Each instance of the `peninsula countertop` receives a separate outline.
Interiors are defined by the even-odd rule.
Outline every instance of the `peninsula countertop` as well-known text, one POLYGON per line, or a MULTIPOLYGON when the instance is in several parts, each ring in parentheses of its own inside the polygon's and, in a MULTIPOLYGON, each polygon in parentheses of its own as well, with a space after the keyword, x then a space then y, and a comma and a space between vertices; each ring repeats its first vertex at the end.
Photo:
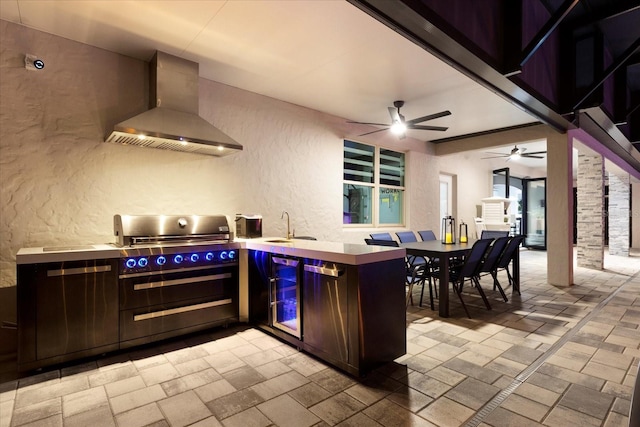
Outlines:
POLYGON ((243 248, 290 256, 319 259, 326 261, 352 265, 366 264, 400 258, 404 258, 407 251, 403 248, 367 245, 363 244, 298 239, 270 238, 255 238, 253 239, 236 239, 242 242, 243 248))

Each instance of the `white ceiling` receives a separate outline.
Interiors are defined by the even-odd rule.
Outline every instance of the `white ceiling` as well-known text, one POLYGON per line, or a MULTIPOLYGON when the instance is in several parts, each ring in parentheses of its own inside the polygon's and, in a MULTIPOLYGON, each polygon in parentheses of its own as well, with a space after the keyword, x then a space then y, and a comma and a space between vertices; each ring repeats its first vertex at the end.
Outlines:
MULTIPOLYGON (((201 77, 351 120, 382 123, 390 122, 387 108, 398 98, 407 102, 401 111, 407 120, 449 109, 453 114, 423 124, 450 127, 446 132, 412 130, 407 135, 422 140, 432 140, 534 122, 534 118, 473 81, 345 1, 337 0, 253 0, 231 1, 203 0, 124 1, 118 0, 0 0, 0 18, 63 37, 147 61, 159 50, 200 63, 201 77)), ((24 52, 36 55, 46 62, 56 60, 47 52, 24 52)))

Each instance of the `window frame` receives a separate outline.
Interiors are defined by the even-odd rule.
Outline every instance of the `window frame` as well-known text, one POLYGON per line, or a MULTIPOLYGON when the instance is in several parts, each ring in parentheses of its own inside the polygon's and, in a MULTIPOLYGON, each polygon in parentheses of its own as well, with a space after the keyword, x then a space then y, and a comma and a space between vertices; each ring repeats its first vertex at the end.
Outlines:
POLYGON ((343 218, 343 228, 353 229, 362 228, 401 228, 405 227, 407 214, 406 210, 407 202, 407 152, 378 145, 366 143, 351 139, 343 138, 343 165, 342 194, 344 198, 344 185, 353 185, 371 188, 371 202, 372 206, 371 213, 372 218, 370 223, 345 223, 343 218), (359 181, 345 180, 344 178, 346 170, 344 166, 345 154, 345 142, 348 141, 373 148, 373 183, 359 181), (380 223, 380 190, 386 188, 400 191, 402 195, 401 216, 399 223, 380 223), (401 174, 403 185, 381 184, 381 175, 383 175, 381 165, 381 151, 386 150, 402 154, 403 165, 404 169, 401 174))

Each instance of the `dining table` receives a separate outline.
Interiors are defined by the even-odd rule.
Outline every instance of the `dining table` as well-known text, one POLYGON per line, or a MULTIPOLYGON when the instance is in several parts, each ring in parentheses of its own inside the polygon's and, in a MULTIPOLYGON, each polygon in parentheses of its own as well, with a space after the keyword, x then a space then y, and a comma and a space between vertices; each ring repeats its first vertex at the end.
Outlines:
MULTIPOLYGON (((463 257, 469 253, 476 240, 468 238, 468 242, 462 243, 458 241, 454 243, 444 243, 440 240, 435 240, 401 243, 400 247, 405 248, 407 255, 423 257, 434 260, 437 259, 439 271, 438 278, 439 281, 438 304, 439 317, 449 317, 449 273, 451 260, 455 258, 463 257)), ((520 276, 519 271, 519 251, 516 250, 512 262, 513 290, 519 291, 520 276)))

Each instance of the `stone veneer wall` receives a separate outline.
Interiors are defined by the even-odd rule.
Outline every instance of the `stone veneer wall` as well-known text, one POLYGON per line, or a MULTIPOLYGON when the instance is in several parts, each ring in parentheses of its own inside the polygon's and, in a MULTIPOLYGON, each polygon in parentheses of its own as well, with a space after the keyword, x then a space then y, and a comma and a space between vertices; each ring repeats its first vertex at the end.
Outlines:
POLYGON ((603 218, 604 202, 604 161, 602 156, 579 154, 578 159, 577 198, 577 262, 580 267, 603 269, 604 249, 604 222, 603 218))
POLYGON ((629 175, 620 176, 613 173, 609 173, 609 196, 608 213, 609 219, 608 223, 609 233, 609 254, 621 256, 629 256, 630 233, 630 180, 629 175))

